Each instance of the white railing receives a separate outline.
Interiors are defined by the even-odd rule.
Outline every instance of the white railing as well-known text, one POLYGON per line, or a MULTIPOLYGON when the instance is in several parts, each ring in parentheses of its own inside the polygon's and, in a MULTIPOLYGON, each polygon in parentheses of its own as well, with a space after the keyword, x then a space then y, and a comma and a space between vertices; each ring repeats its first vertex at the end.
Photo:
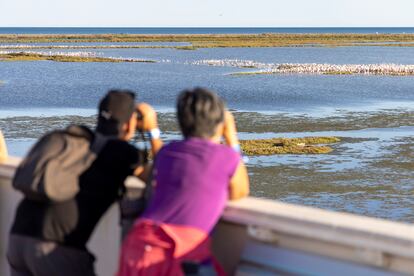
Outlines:
MULTIPOLYGON (((391 275, 399 273, 414 274, 414 229, 413 225, 323 210, 250 197, 236 202, 229 203, 215 232, 213 248, 216 256, 228 272, 240 275, 256 275, 265 272, 269 273, 315 275, 391 275)), ((90 250, 98 257, 96 267, 98 275, 114 275, 117 263, 120 234, 117 208, 114 205, 100 222, 89 245, 90 250)), ((0 166, 0 275, 9 275, 5 255, 8 231, 14 215, 14 211, 20 196, 10 185, 10 181, 20 160, 11 158, 0 166)))

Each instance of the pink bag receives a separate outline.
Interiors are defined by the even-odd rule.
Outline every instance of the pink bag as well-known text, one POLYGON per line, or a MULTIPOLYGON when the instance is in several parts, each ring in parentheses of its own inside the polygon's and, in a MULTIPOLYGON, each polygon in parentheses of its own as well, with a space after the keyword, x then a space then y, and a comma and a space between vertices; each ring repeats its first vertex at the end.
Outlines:
POLYGON ((143 219, 137 222, 124 240, 121 251, 119 266, 118 276, 144 276, 159 275, 184 275, 181 265, 185 261, 197 262, 200 263, 206 260, 212 260, 218 275, 225 275, 224 271, 214 259, 211 254, 210 247, 211 241, 207 233, 192 227, 167 224, 158 224, 150 220, 143 219))

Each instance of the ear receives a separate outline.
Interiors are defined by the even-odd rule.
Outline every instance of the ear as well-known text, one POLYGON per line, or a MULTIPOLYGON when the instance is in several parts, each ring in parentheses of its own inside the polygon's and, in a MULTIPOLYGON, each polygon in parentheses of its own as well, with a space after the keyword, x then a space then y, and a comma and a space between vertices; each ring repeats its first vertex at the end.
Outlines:
POLYGON ((126 129, 124 130, 127 130, 125 131, 129 133, 132 127, 132 120, 130 120, 124 125, 126 125, 126 129))
POLYGON ((123 133, 123 137, 121 138, 125 140, 129 140, 133 137, 136 130, 137 125, 136 114, 134 113, 131 117, 128 122, 125 123, 122 127, 123 133))
POLYGON ((120 138, 126 140, 128 139, 129 134, 131 127, 131 121, 130 121, 123 123, 121 128, 122 132, 121 134, 120 132, 120 138))

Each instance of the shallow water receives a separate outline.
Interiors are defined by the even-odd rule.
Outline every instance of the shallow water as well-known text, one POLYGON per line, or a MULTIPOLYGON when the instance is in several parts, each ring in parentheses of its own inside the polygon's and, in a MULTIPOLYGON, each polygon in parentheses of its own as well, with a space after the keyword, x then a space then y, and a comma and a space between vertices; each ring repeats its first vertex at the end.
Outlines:
MULTIPOLYGON (((11 155, 23 156, 32 144, 45 132, 55 128, 61 128, 70 123, 81 123, 94 126, 96 105, 99 99, 108 89, 119 87, 138 91, 139 99, 151 103, 160 112, 160 125, 167 140, 180 138, 173 113, 175 98, 179 91, 186 87, 203 86, 216 90, 227 102, 229 107, 234 110, 241 139, 248 139, 276 137, 339 136, 343 141, 333 145, 334 152, 323 155, 283 155, 251 157, 248 165, 252 184, 252 194, 256 196, 408 222, 414 222, 414 200, 411 192, 414 187, 414 77, 368 76, 263 75, 251 76, 229 76, 228 73, 252 70, 246 69, 192 65, 194 61, 209 59, 239 59, 270 63, 322 63, 345 64, 391 63, 414 64, 414 47, 354 47, 320 48, 310 47, 306 48, 249 48, 201 49, 194 51, 183 51, 172 49, 97 49, 91 50, 102 56, 129 57, 157 60, 156 64, 136 63, 63 63, 47 61, 23 62, 0 62, 0 128, 4 131, 11 155)), ((60 49, 51 52, 74 52, 60 49)))
MULTIPOLYGON (((0 102, 0 109, 39 107, 56 108, 67 107, 95 108, 97 101, 108 89, 118 87, 132 89, 138 91, 140 100, 147 101, 160 108, 173 108, 176 96, 184 87, 203 86, 214 89, 224 98, 231 109, 294 112, 309 112, 323 108, 363 108, 384 103, 393 108, 393 103, 414 103, 414 77, 378 76, 339 76, 285 75, 229 76, 229 73, 250 70, 246 69, 192 65, 186 63, 206 59, 243 59, 264 62, 277 62, 306 63, 310 62, 344 64, 395 63, 414 64, 414 48, 390 47, 339 47, 339 48, 249 48, 201 49, 193 51, 186 51, 171 49, 100 49, 96 51, 103 56, 150 59, 160 61, 154 64, 140 63, 63 63, 47 61, 23 62, 2 62, 0 68, 1 83, 0 88, 1 97, 0 102)), ((60 52, 69 50, 55 50, 60 52)))
MULTIPOLYGON (((292 116, 284 114, 267 115, 258 113, 235 112, 235 115, 240 133, 240 139, 254 139, 280 137, 339 136, 342 142, 332 144, 334 151, 328 154, 318 155, 295 155, 251 156, 248 165, 252 187, 252 194, 256 196, 331 209, 409 222, 414 222, 412 191, 414 187, 414 124, 412 111, 403 111, 390 110, 372 113, 339 113, 331 117, 292 116), (303 123, 307 128, 301 127, 303 123)), ((0 126, 4 131, 11 154, 21 156, 25 154, 29 148, 43 133, 52 129, 64 127, 70 123, 79 123, 94 126, 95 116, 49 116, 41 117, 22 116, 0 118, 0 126)), ((162 112, 159 117, 164 140, 181 139, 173 113, 162 112)))

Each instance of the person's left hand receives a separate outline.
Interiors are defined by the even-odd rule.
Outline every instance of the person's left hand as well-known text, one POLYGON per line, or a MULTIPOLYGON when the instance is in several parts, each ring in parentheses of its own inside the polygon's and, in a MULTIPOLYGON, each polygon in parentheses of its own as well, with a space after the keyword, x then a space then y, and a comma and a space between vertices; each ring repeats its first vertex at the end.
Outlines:
POLYGON ((148 131, 153 129, 158 128, 157 117, 157 115, 155 111, 149 104, 142 102, 143 103, 138 103, 136 106, 136 112, 140 113, 142 117, 142 120, 137 120, 137 129, 143 130, 144 131, 148 131))

